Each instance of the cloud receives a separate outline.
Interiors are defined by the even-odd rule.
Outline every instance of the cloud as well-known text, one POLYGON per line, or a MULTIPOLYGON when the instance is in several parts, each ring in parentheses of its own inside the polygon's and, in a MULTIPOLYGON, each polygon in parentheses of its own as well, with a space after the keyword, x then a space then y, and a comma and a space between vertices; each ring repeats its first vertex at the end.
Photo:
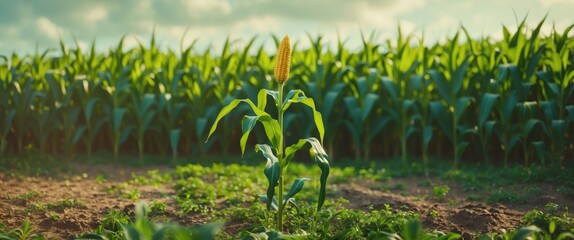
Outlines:
POLYGON ((556 5, 574 5, 574 1, 572 0, 539 0, 539 3, 544 7, 548 7, 556 5))
POLYGON ((69 44, 72 40, 72 34, 78 41, 87 42, 96 39, 98 49, 103 50, 115 45, 124 34, 131 44, 137 45, 138 40, 146 43, 154 29, 158 42, 169 48, 178 49, 180 40, 188 29, 183 43, 189 43, 194 39, 200 39, 198 46, 207 46, 221 42, 229 35, 233 38, 249 38, 255 35, 268 40, 271 33, 279 34, 288 33, 295 38, 306 40, 306 33, 325 35, 325 41, 336 42, 338 31, 343 38, 349 38, 351 42, 359 40, 360 31, 369 32, 376 29, 380 38, 389 38, 396 34, 396 27, 400 22, 406 33, 425 30, 428 34, 444 35, 457 29, 460 23, 474 32, 489 34, 500 29, 500 24, 514 21, 512 10, 516 11, 518 16, 530 12, 529 18, 537 20, 550 11, 548 22, 558 22, 561 27, 565 22, 572 21, 571 14, 566 5, 570 5, 574 0, 512 0, 506 1, 484 0, 488 2, 437 0, 290 0, 111 0, 88 1, 66 0, 25 0, 27 1, 6 1, 0 9, 1 54, 17 49, 24 52, 34 48, 37 41, 40 48, 58 47, 57 42, 60 36, 69 44))
POLYGON ((48 37, 54 40, 55 40, 59 39, 61 30, 61 28, 56 25, 51 21, 48 19, 44 17, 40 17, 36 20, 36 24, 39 30, 45 34, 48 37))

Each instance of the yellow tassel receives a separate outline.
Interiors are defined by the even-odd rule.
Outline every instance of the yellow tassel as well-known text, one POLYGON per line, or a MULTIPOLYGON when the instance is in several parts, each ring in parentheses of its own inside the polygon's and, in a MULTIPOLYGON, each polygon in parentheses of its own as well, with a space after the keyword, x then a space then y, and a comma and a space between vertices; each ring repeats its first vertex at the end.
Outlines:
POLYGON ((276 56, 276 60, 274 72, 274 76, 277 82, 281 84, 285 83, 289 77, 290 65, 291 51, 290 40, 288 35, 286 35, 281 42, 276 56))

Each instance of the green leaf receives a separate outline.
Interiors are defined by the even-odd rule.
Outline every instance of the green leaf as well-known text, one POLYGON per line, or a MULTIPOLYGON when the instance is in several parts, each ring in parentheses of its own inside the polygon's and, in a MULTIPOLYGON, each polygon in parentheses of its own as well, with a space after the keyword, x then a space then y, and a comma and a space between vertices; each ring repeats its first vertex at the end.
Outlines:
POLYGON ((464 111, 469 105, 469 104, 472 99, 471 97, 462 97, 458 99, 457 98, 456 110, 455 108, 455 113, 454 113, 457 120, 459 120, 461 117, 464 111))
POLYGON ((432 130, 432 126, 425 126, 422 133, 423 137, 423 143, 426 145, 428 145, 430 142, 432 138, 433 133, 432 130))
MULTIPOLYGON (((267 195, 258 195, 261 202, 265 203, 267 205, 269 202, 269 197, 268 199, 267 195)), ((278 203, 277 198, 273 197, 273 201, 271 203, 271 208, 275 209, 273 210, 278 210, 278 203)))
POLYGON ((204 224, 198 227, 192 229, 191 231, 193 239, 198 240, 215 240, 218 232, 223 228, 224 224, 225 223, 218 222, 214 222, 216 223, 212 223, 204 224))
POLYGON ((520 229, 512 236, 512 240, 520 240, 527 239, 527 237, 535 233, 541 232, 541 231, 538 227, 534 226, 527 226, 529 227, 524 227, 520 229))
POLYGON ((256 115, 259 116, 258 120, 262 123, 266 134, 272 145, 276 148, 279 146, 279 138, 281 135, 281 130, 279 124, 276 120, 271 118, 269 114, 260 109, 249 99, 234 99, 219 112, 211 128, 207 138, 206 143, 208 141, 210 136, 214 133, 220 120, 238 106, 239 103, 243 102, 248 104, 256 115))
POLYGON ((312 179, 306 178, 296 178, 290 189, 284 197, 283 201, 285 205, 287 202, 287 200, 293 197, 299 192, 301 191, 306 181, 310 181, 312 179))
POLYGON ((509 123, 510 123, 511 117, 518 102, 518 96, 516 92, 517 91, 512 91, 509 95, 504 98, 504 101, 502 110, 502 118, 504 122, 509 123))
POLYGON ((196 121, 196 133, 198 137, 200 137, 204 134, 202 134, 207 124, 207 119, 203 117, 198 117, 196 121))
MULTIPOLYGON (((455 94, 459 93, 459 92, 462 87, 465 77, 467 69, 469 65, 468 57, 467 56, 464 60, 452 75, 451 83, 451 87, 452 87, 451 93, 455 94)), ((451 95, 451 97, 455 97, 453 96, 451 95)))
MULTIPOLYGON (((263 155, 267 160, 266 166, 264 172, 267 178, 269 183, 267 191, 267 199, 273 199, 275 191, 275 186, 279 185, 277 184, 280 177, 280 173, 281 169, 277 157, 273 154, 272 149, 269 145, 263 144, 257 144, 254 151, 258 152, 261 151, 263 155)), ((272 202, 268 201, 267 206, 268 212, 271 208, 271 203, 272 202)))
POLYGON ((365 98, 365 100, 364 104, 362 108, 362 113, 361 118, 363 122, 365 122, 372 111, 372 109, 375 103, 379 97, 378 95, 373 93, 369 93, 365 98))
POLYGON ((495 126, 496 126, 497 122, 495 121, 490 120, 485 123, 485 129, 486 137, 487 141, 489 141, 491 137, 495 126))
POLYGON ((4 135, 8 134, 9 131, 10 133, 10 127, 11 129, 12 122, 16 114, 16 110, 14 109, 12 109, 8 111, 8 113, 3 120, 3 128, 1 133, 0 131, 0 134, 4 134, 4 135))
POLYGON ((574 233, 570 232, 565 232, 560 234, 559 234, 557 238, 555 239, 557 240, 570 239, 574 239, 574 233))
POLYGON ((480 101, 479 111, 478 118, 478 126, 480 127, 484 126, 484 124, 488 118, 496 101, 499 95, 490 93, 485 93, 482 97, 480 101))
POLYGON ((318 200, 317 211, 320 211, 323 204, 325 200, 326 194, 326 184, 330 169, 329 163, 327 159, 327 155, 326 153, 318 141, 315 138, 314 141, 311 141, 312 149, 311 147, 310 152, 311 156, 315 158, 315 161, 321 170, 320 187, 319 197, 318 200))
MULTIPOLYGON (((89 234, 84 234, 78 239, 84 239, 101 240, 107 240, 108 238, 102 235, 97 234, 93 233, 87 233, 89 234)), ((0 239, 2 239, 1 236, 0 239)))
POLYGON ((124 108, 117 108, 113 109, 113 128, 114 132, 119 132, 120 130, 121 123, 126 111, 126 109, 124 108))
POLYGON ((74 143, 72 144, 77 144, 77 143, 82 137, 86 129, 86 127, 85 126, 81 126, 77 128, 74 134, 72 142, 74 143))
POLYGON ((381 79, 382 86, 383 86, 387 93, 393 101, 394 102, 398 102, 399 100, 399 93, 392 80, 387 76, 383 76, 381 79))
POLYGON ((135 126, 131 125, 128 126, 122 130, 118 143, 120 144, 124 143, 135 129, 135 126))
POLYGON ((402 236, 406 239, 419 239, 423 232, 423 229, 421 224, 419 220, 417 219, 411 219, 404 224, 402 228, 402 236))
POLYGON ((383 117, 376 119, 375 123, 371 127, 369 132, 368 135, 369 142, 375 138, 380 132, 384 128, 391 122, 391 118, 387 116, 383 116, 383 117))
POLYGON ((257 108, 258 108, 263 111, 265 111, 266 106, 267 102, 267 92, 263 89, 259 91, 257 95, 257 108))
POLYGON ((312 158, 314 158, 315 162, 319 167, 322 171, 320 181, 320 190, 317 211, 320 210, 325 200, 326 192, 326 182, 329 174, 330 168, 326 153, 321 144, 316 138, 308 138, 304 139, 300 139, 297 143, 290 146, 286 148, 285 152, 285 156, 284 160, 285 162, 283 166, 286 166, 293 157, 296 151, 300 149, 307 143, 311 144, 310 154, 312 158))
MULTIPOLYGON (((313 118, 321 140, 321 142, 323 142, 325 131, 324 127, 323 120, 321 113, 316 110, 315 104, 312 98, 308 98, 303 95, 299 97, 297 93, 292 98, 288 100, 288 103, 301 103, 309 107, 313 112, 313 118)), ((289 105, 290 104, 286 104, 283 109, 286 110, 289 105)))
POLYGON ((465 151, 469 144, 469 142, 465 141, 461 141, 460 143, 459 141, 457 148, 458 148, 458 152, 459 158, 463 155, 464 151, 465 151))
POLYGON ((93 110, 95 105, 99 100, 98 98, 92 98, 87 101, 85 109, 85 116, 86 120, 88 120, 92 119, 93 110))
POLYGON ((544 145, 544 142, 540 141, 536 141, 531 143, 534 147, 536 153, 542 164, 543 166, 545 163, 545 157, 546 153, 544 145))
POLYGON ((431 77, 434 81, 436 85, 437 89, 437 90, 442 98, 450 105, 454 105, 452 98, 453 97, 451 91, 450 86, 447 82, 443 74, 440 72, 436 70, 430 70, 429 73, 431 77))
MULTIPOLYGON (((524 136, 529 136, 533 129, 537 124, 541 124, 541 121, 537 119, 528 119, 524 127, 524 136)), ((526 139, 523 140, 526 141, 526 139)))
POLYGON ((432 115, 432 117, 434 120, 443 131, 448 138, 451 139, 453 135, 452 119, 449 114, 446 110, 445 106, 439 101, 432 101, 429 105, 432 115))
POLYGON ((256 124, 259 117, 257 116, 251 116, 245 115, 241 121, 242 129, 243 134, 240 140, 240 146, 242 154, 242 156, 244 155, 245 147, 246 144, 250 133, 256 124))
POLYGON ((177 152, 177 148, 179 144, 180 135, 181 131, 180 129, 172 129, 170 132, 170 146, 173 154, 177 152))
POLYGON ((124 235, 124 236, 126 239, 127 240, 141 240, 140 235, 136 228, 134 226, 122 224, 124 235))

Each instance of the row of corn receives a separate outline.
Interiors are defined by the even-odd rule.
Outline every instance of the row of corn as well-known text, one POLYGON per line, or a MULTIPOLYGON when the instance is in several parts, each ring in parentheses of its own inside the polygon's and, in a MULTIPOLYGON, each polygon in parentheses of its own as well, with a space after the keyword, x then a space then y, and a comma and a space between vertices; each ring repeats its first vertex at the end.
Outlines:
MULTIPOLYGON (((461 160, 508 163, 562 163, 574 157, 574 39, 569 29, 542 34, 543 20, 537 26, 527 27, 524 21, 515 29, 504 28, 502 41, 489 38, 472 39, 464 27, 443 43, 430 44, 419 38, 399 32, 394 40, 376 41, 373 34, 361 34, 362 46, 357 50, 350 50, 341 39, 330 49, 321 37, 309 36, 310 48, 293 47, 291 77, 286 84, 287 89, 300 88, 315 101, 326 126, 325 146, 332 158, 347 157, 362 159, 400 157, 406 162, 414 157, 428 161, 430 155, 453 159, 455 167, 461 160)), ((94 42, 86 52, 78 47, 70 48, 61 42, 59 50, 49 50, 25 56, 0 56, 0 155, 15 155, 28 151, 35 151, 42 154, 91 155, 95 152, 110 152, 114 154, 171 155, 238 154, 237 140, 241 134, 236 128, 246 111, 235 111, 222 122, 227 126, 217 133, 218 140, 204 143, 207 131, 222 106, 234 98, 250 98, 255 100, 259 89, 275 87, 272 80, 274 53, 266 52, 262 45, 256 49, 254 37, 242 49, 234 48, 235 41, 226 40, 221 52, 196 51, 193 44, 182 49, 161 51, 153 35, 150 43, 126 50, 123 39, 113 48, 106 52, 96 52, 94 42)), ((313 135, 312 115, 303 109, 284 115, 288 141, 313 135)), ((264 139, 264 132, 260 129, 256 141, 264 139)))

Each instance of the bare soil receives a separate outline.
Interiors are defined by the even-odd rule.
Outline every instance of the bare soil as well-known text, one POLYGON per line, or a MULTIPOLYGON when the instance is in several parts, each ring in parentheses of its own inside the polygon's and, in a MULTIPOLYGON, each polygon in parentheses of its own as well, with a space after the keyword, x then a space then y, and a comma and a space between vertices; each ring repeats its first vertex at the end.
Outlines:
MULTIPOLYGON (((0 172, 0 223, 5 225, 10 229, 20 227, 25 220, 29 219, 36 231, 50 238, 69 239, 94 230, 110 210, 116 209, 132 215, 135 202, 144 201, 148 202, 155 201, 164 202, 167 206, 167 211, 157 220, 166 221, 173 221, 186 225, 204 224, 209 220, 201 214, 180 216, 173 198, 175 191, 170 184, 156 186, 131 184, 126 188, 123 184, 131 179, 131 174, 143 175, 149 170, 159 168, 155 167, 138 168, 110 165, 76 165, 72 174, 53 177, 12 177, 0 172), (131 200, 126 192, 139 192, 138 200, 131 200), (73 206, 58 207, 61 201, 75 201, 73 206), (96 181, 97 176, 106 175, 106 182, 96 181)), ((465 239, 471 239, 481 233, 495 232, 520 226, 520 219, 526 211, 533 209, 542 209, 549 201, 574 210, 574 200, 556 191, 556 187, 546 184, 538 184, 539 192, 522 204, 489 204, 485 202, 487 191, 465 192, 459 184, 431 177, 432 185, 421 186, 421 182, 427 178, 411 177, 412 178, 395 179, 382 183, 369 180, 358 180, 347 183, 329 185, 335 194, 332 198, 343 198, 349 200, 345 207, 362 210, 383 208, 388 203, 393 209, 408 210, 419 213, 424 227, 447 232, 451 231, 461 233, 465 239), (446 198, 433 197, 433 186, 447 184, 450 188, 446 198), (479 195, 480 199, 476 201, 468 200, 469 194, 479 195)), ((524 186, 515 186, 508 191, 519 191, 524 186)), ((166 172, 172 169, 159 167, 160 172, 166 172)))

